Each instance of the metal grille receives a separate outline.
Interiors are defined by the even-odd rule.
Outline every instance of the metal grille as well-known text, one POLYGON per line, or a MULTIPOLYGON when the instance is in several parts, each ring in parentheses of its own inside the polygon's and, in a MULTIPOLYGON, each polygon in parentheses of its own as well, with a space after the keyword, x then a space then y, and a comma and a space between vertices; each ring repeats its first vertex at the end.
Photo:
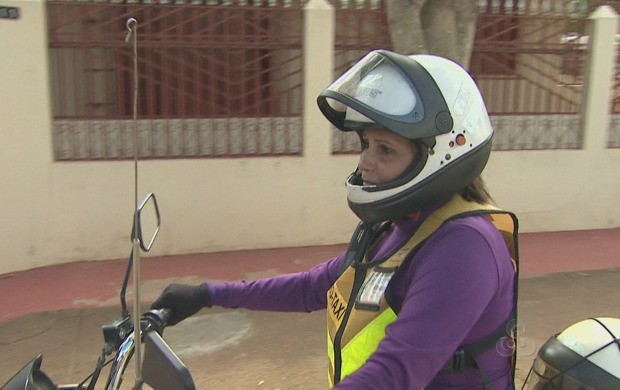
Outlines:
POLYGON ((471 61, 471 69, 483 94, 495 128, 494 148, 502 150, 545 149, 574 149, 580 147, 582 138, 579 113, 582 98, 583 66, 587 43, 583 38, 588 8, 582 8, 582 2, 552 1, 487 1, 482 3, 471 61))
MULTIPOLYGON (((616 64, 614 78, 614 87, 612 91, 612 115, 609 127, 609 133, 607 147, 612 148, 620 148, 620 45, 616 44, 616 64)), ((615 9, 616 13, 620 13, 620 2, 613 2, 611 6, 615 9)))
POLYGON ((250 4, 242 1, 216 5, 200 1, 170 4, 119 4, 112 2, 88 2, 48 1, 48 15, 56 159, 64 160, 128 158, 133 149, 131 137, 126 137, 127 119, 131 118, 131 51, 124 41, 127 17, 138 19, 140 86, 138 109, 141 137, 149 141, 140 153, 146 158, 295 154, 301 152, 302 66, 302 12, 300 2, 271 1, 264 4, 250 4))
POLYGON ((620 46, 616 45, 616 65, 614 77, 614 86, 612 90, 612 114, 609 129, 609 133, 607 147, 612 148, 620 148, 620 46))
POLYGON ((615 114, 620 114, 620 44, 616 46, 616 64, 614 78, 614 86, 612 94, 613 94, 612 107, 612 112, 615 114))
POLYGON ((472 71, 476 77, 486 99, 490 115, 515 114, 540 114, 577 113, 581 102, 581 85, 583 81, 583 62, 587 43, 579 39, 583 34, 586 20, 582 17, 571 17, 559 12, 566 9, 543 9, 535 14, 531 6, 536 2, 526 2, 524 9, 503 7, 488 9, 492 12, 483 13, 479 22, 472 57, 472 71))

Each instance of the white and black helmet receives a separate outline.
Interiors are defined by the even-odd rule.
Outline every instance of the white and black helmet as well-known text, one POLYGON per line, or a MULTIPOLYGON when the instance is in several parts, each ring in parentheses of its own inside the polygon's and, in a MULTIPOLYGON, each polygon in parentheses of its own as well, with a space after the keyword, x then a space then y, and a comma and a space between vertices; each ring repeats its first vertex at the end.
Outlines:
POLYGON ((570 326, 558 335, 551 337, 540 349, 524 385, 527 390, 549 390, 553 389, 572 390, 603 390, 620 389, 620 319, 609 317, 585 319, 570 326))
POLYGON ((369 53, 319 95, 318 104, 322 112, 333 125, 343 131, 360 131, 366 128, 385 129, 417 142, 419 146, 418 156, 407 172, 391 182, 375 185, 364 185, 359 171, 355 171, 347 180, 349 206, 358 217, 367 222, 398 219, 445 201, 471 183, 483 171, 491 151, 491 141, 493 132, 485 105, 479 90, 467 71, 451 60, 433 55, 417 55, 407 56, 379 49, 369 53))

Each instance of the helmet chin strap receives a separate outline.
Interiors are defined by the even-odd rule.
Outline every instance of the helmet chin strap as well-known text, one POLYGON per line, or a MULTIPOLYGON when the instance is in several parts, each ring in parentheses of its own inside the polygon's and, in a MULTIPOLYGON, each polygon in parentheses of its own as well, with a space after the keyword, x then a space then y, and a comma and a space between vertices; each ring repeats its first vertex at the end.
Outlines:
POLYGON ((362 175, 359 169, 356 169, 350 176, 350 183, 357 186, 363 186, 363 182, 362 175))

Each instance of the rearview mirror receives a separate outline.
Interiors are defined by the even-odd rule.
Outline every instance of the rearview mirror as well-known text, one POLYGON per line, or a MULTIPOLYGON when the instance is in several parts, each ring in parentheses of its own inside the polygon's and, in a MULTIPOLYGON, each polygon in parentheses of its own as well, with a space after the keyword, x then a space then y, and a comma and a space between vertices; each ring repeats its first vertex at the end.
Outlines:
POLYGON ((147 252, 149 251, 158 233, 160 225, 160 216, 156 199, 154 193, 149 193, 140 204, 137 209, 137 216, 134 226, 137 225, 137 233, 136 230, 136 226, 132 230, 132 238, 137 238, 142 249, 147 252))
POLYGON ((156 331, 151 331, 146 333, 144 340, 145 346, 144 361, 142 369, 144 381, 154 389, 166 389, 195 390, 195 385, 192 377, 188 369, 162 338, 156 331))

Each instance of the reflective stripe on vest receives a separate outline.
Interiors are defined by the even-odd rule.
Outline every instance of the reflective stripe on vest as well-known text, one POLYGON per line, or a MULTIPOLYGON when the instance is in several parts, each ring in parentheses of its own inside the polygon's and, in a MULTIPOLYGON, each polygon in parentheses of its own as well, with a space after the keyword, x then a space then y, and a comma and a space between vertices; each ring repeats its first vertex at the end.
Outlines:
POLYGON ((369 263, 365 260, 353 264, 345 270, 328 292, 327 298, 328 357, 330 362, 328 377, 330 387, 360 368, 374 352, 385 335, 385 328, 397 318, 396 314, 389 306, 385 298, 385 291, 389 282, 406 257, 445 222, 465 217, 485 214, 501 233, 511 254, 513 264, 517 269, 518 259, 516 240, 517 221, 514 215, 491 206, 465 201, 461 196, 455 196, 452 200, 428 216, 407 243, 386 259, 380 262, 369 263))

